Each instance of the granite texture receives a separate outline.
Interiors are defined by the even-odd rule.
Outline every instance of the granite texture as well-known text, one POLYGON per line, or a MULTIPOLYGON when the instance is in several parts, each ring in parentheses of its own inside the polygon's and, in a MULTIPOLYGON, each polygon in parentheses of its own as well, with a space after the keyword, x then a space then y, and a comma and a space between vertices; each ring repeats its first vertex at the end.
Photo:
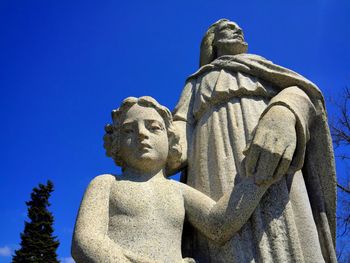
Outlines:
POLYGON ((270 178, 261 187, 254 182, 254 177, 245 178, 234 190, 229 192, 216 202, 202 193, 184 184, 167 179, 165 175, 167 162, 172 158, 181 158, 178 138, 172 125, 171 112, 149 97, 143 97, 139 99, 133 98, 126 99, 118 110, 113 112, 114 121, 113 125, 106 128, 105 147, 109 156, 113 153, 118 155, 112 157, 123 167, 123 174, 119 177, 109 174, 97 176, 90 184, 85 193, 79 212, 74 232, 72 247, 72 255, 76 262, 195 262, 192 258, 182 258, 181 249, 181 238, 185 215, 194 227, 214 242, 218 244, 224 244, 233 236, 248 219, 261 198, 270 185, 279 180, 282 175, 270 178), (176 147, 178 151, 170 150, 176 147))
POLYGON ((180 135, 180 143, 184 151, 181 164, 177 167, 172 167, 172 171, 185 168, 183 181, 215 200, 219 200, 223 196, 237 187, 244 178, 254 177, 257 185, 264 185, 266 181, 277 176, 285 175, 279 182, 270 186, 250 217, 237 232, 224 244, 219 245, 196 230, 192 231, 186 230, 183 241, 184 255, 189 255, 202 262, 337 262, 334 250, 335 242, 335 221, 336 185, 333 153, 322 94, 313 83, 296 73, 256 55, 246 54, 247 47, 242 30, 236 23, 223 19, 211 25, 201 42, 200 69, 188 78, 177 106, 174 111, 174 124, 180 135))
POLYGON ((222 18, 212 25, 205 34, 201 46, 199 70, 188 78, 178 103, 173 113, 150 97, 128 98, 123 101, 120 107, 112 112, 113 123, 105 127, 104 145, 106 152, 122 169, 122 175, 116 176, 111 174, 101 175, 92 180, 85 193, 77 216, 72 245, 72 255, 76 262, 281 262, 336 262, 335 252, 335 221, 336 185, 333 152, 322 93, 313 83, 296 73, 256 55, 246 54, 248 45, 245 41, 242 29, 235 23, 222 18), (185 184, 167 179, 168 175, 182 170, 185 184))

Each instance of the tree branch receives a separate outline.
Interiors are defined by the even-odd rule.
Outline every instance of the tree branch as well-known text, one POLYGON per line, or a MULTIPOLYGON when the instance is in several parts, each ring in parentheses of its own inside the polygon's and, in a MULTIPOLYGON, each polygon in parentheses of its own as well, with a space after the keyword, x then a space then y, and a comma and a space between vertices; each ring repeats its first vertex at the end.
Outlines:
POLYGON ((343 186, 338 183, 337 182, 337 187, 338 187, 345 192, 350 194, 350 189, 347 188, 343 186))

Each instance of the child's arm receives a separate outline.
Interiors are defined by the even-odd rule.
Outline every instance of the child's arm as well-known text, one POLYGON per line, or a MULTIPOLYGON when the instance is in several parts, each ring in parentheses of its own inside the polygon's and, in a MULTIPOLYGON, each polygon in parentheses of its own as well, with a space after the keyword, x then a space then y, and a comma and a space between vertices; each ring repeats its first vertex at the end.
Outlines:
POLYGON ((248 220, 266 191, 271 184, 255 185, 253 177, 249 177, 235 186, 231 193, 226 194, 216 202, 204 194, 193 188, 179 182, 184 197, 186 216, 192 225, 209 238, 220 244, 226 243, 248 220))
POLYGON ((130 252, 123 249, 107 236, 109 220, 109 197, 111 184, 116 179, 111 175, 103 175, 97 177, 91 181, 84 195, 79 211, 76 223, 72 244, 72 256, 77 263, 118 262, 124 263, 129 262, 147 263, 152 262, 144 258, 141 259, 134 255, 130 252))

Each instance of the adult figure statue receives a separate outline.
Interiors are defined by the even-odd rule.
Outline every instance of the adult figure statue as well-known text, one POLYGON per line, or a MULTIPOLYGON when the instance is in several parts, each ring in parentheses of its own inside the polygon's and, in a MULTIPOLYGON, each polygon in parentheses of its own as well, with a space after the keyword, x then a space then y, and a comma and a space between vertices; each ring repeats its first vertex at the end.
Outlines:
POLYGON ((174 111, 174 125, 181 135, 181 144, 184 151, 182 162, 177 168, 186 168, 186 183, 199 190, 216 201, 245 177, 254 176, 256 184, 262 186, 270 180, 283 175, 281 180, 269 187, 250 217, 233 237, 223 245, 218 245, 206 238, 199 232, 184 232, 183 250, 200 262, 336 262, 335 248, 335 214, 336 184, 333 154, 322 93, 314 84, 297 73, 277 65, 257 55, 246 54, 247 48, 241 28, 235 23, 223 18, 210 26, 201 43, 200 62, 200 69, 188 78, 180 99, 174 111))

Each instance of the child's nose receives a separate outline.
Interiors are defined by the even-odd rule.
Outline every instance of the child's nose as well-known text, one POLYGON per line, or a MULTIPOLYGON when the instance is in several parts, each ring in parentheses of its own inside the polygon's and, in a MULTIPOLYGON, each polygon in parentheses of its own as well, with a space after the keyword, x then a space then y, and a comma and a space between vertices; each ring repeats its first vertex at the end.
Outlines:
POLYGON ((138 127, 138 137, 141 139, 146 139, 150 136, 148 136, 148 131, 145 126, 144 124, 139 124, 138 127))

